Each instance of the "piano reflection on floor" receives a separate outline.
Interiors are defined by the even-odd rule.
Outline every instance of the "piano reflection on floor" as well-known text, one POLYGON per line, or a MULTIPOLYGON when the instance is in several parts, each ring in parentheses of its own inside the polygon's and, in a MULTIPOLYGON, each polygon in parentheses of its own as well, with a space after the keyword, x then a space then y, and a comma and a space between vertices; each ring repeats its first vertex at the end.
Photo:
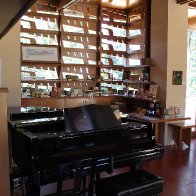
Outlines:
POLYGON ((128 166, 134 168, 141 163, 145 161, 162 158, 163 154, 163 147, 156 143, 152 130, 145 124, 135 122, 121 123, 121 120, 116 118, 112 108, 107 105, 92 105, 70 108, 58 111, 46 111, 15 113, 10 113, 9 129, 11 132, 12 154, 13 160, 17 166, 22 176, 28 179, 26 195, 40 195, 40 186, 48 184, 53 182, 57 182, 57 194, 61 195, 62 184, 62 180, 67 179, 74 178, 77 185, 74 189, 85 191, 88 186, 89 196, 93 194, 93 186, 95 174, 105 171, 112 172, 113 169, 128 166), (91 175, 90 185, 85 185, 85 176, 91 175), (83 189, 81 187, 83 182, 83 189))

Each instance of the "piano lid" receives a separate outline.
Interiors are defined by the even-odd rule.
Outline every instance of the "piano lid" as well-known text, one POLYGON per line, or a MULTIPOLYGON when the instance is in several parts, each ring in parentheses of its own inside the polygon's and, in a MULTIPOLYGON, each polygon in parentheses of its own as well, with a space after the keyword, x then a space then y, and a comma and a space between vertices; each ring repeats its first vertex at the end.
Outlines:
POLYGON ((102 130, 110 128, 119 127, 121 126, 121 120, 116 118, 116 117, 111 106, 107 105, 101 105, 89 104, 91 105, 80 106, 82 107, 69 108, 65 108, 64 111, 65 128, 67 133, 74 132, 86 131, 86 130, 90 131, 91 130, 98 130, 102 129, 102 130))

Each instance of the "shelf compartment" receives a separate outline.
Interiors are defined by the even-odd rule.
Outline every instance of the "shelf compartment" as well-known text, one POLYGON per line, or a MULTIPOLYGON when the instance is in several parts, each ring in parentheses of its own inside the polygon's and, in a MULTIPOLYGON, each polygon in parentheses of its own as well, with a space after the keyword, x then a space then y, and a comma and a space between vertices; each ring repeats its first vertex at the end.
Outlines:
POLYGON ((123 81, 124 83, 131 84, 154 84, 151 82, 147 82, 138 80, 138 81, 124 80, 123 81))
POLYGON ((38 80, 34 79, 36 80, 21 80, 21 83, 52 83, 50 82, 54 83, 58 83, 61 81, 59 80, 38 80))

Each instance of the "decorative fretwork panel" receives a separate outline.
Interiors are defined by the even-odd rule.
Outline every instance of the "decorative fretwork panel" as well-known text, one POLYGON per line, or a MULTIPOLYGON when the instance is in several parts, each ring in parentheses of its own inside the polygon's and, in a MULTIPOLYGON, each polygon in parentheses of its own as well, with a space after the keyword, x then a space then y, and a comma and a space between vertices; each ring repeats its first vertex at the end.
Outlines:
POLYGON ((21 25, 21 43, 26 44, 48 45, 59 45, 59 24, 58 20, 59 20, 58 12, 53 12, 39 11, 39 10, 35 4, 21 19, 20 21, 21 25))
POLYGON ((30 31, 29 33, 28 30, 23 30, 25 31, 21 31, 20 38, 21 36, 21 43, 25 44, 29 44, 36 45, 34 44, 43 45, 58 45, 58 33, 54 34, 48 33, 35 33, 30 31))
POLYGON ((97 37, 93 36, 91 37, 85 36, 69 35, 64 35, 66 34, 62 35, 62 47, 68 49, 75 48, 83 50, 83 49, 86 50, 91 50, 96 51, 97 49, 97 37))
POLYGON ((62 63, 67 64, 76 64, 93 65, 97 65, 96 58, 96 52, 94 52, 82 51, 82 52, 74 50, 72 51, 63 50, 62 53, 62 63))
POLYGON ((91 34, 96 35, 97 31, 97 22, 95 21, 90 21, 74 19, 69 19, 63 18, 62 21, 61 26, 61 30, 62 28, 63 32, 78 33, 88 35, 88 34, 91 35, 91 34))
POLYGON ((127 34, 126 23, 127 19, 126 12, 125 10, 120 10, 108 8, 102 8, 101 11, 101 45, 100 49, 101 59, 100 65, 116 66, 118 65, 122 66, 126 66, 126 58, 127 52, 126 54, 127 48, 127 42, 126 38, 127 34))
POLYGON ((67 75, 78 75, 78 80, 88 80, 91 78, 88 76, 92 76, 92 75, 96 76, 97 72, 96 74, 96 67, 90 66, 81 66, 65 65, 67 66, 63 66, 61 71, 62 73, 62 79, 67 79, 66 76, 67 75))
POLYGON ((88 20, 97 20, 97 6, 88 6, 88 4, 82 4, 81 6, 80 2, 77 3, 71 6, 67 9, 64 9, 63 13, 63 17, 64 16, 68 18, 70 17, 71 18, 78 18, 83 19, 81 18, 88 20))
POLYGON ((21 67, 21 80, 52 80, 59 79, 58 77, 58 73, 59 65, 55 65, 37 64, 28 64, 23 63, 21 67))
POLYGON ((21 28, 24 29, 30 29, 35 31, 38 30, 57 31, 58 31, 58 17, 52 17, 52 18, 48 16, 49 17, 43 16, 36 16, 28 15, 29 14, 25 15, 21 18, 21 28))
POLYGON ((140 7, 130 9, 128 15, 128 27, 127 25, 128 37, 127 35, 128 40, 127 45, 128 45, 127 50, 128 56, 128 66, 131 65, 135 65, 140 64, 140 59, 144 58, 145 56, 145 41, 146 43, 145 36, 145 21, 146 23, 145 14, 146 10, 145 8, 145 4, 141 6, 138 6, 140 7))
POLYGON ((22 65, 21 70, 22 87, 27 88, 30 86, 34 88, 36 87, 50 89, 54 86, 64 88, 76 88, 84 90, 92 89, 99 86, 101 90, 111 89, 122 90, 127 86, 132 86, 136 88, 135 84, 122 83, 121 77, 126 66, 141 65, 141 59, 145 57, 146 47, 146 11, 145 4, 138 7, 127 10, 107 8, 101 7, 97 5, 97 1, 84 0, 80 0, 68 8, 57 12, 50 10, 46 11, 39 3, 35 4, 21 19, 21 44, 38 45, 55 45, 59 47, 59 56, 61 60, 61 64, 44 63, 40 64, 33 62, 22 65), (101 75, 105 74, 105 68, 111 71, 112 81, 100 81, 101 75))
POLYGON ((61 34, 61 49, 62 63, 67 65, 63 66, 61 71, 63 79, 66 79, 65 75, 69 75, 73 76, 74 81, 70 81, 71 79, 63 83, 63 86, 66 87, 70 86, 87 89, 91 86, 96 86, 98 72, 97 69, 97 58, 98 48, 97 44, 98 40, 97 7, 98 6, 88 6, 88 4, 82 4, 82 1, 80 1, 74 5, 69 7, 69 9, 65 9, 62 13, 61 24, 62 33, 61 34))
POLYGON ((104 21, 117 22, 122 23, 126 23, 127 21, 127 15, 125 10, 114 9, 108 8, 102 8, 101 15, 101 20, 104 21))

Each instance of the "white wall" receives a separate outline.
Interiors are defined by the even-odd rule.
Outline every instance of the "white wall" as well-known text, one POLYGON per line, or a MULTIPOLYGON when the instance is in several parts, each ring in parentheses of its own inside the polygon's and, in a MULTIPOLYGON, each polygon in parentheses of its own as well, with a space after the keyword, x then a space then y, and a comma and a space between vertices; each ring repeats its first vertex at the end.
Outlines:
POLYGON ((185 110, 186 88, 186 81, 187 59, 187 42, 188 20, 188 9, 187 4, 183 5, 177 5, 175 0, 169 0, 168 9, 169 18, 168 23, 168 36, 167 67, 167 79, 168 77, 167 84, 167 101, 166 103, 167 107, 172 106, 180 106, 182 111, 181 110, 182 114, 185 114, 185 110), (179 71, 183 71, 183 80, 182 85, 172 85, 172 74, 175 70, 179 71))
MULTIPOLYGON (((151 47, 151 57, 155 65, 151 72, 151 80, 155 82, 159 85, 159 96, 161 100, 161 104, 163 109, 172 106, 177 106, 181 107, 182 111, 182 116, 185 112, 186 85, 186 81, 187 43, 187 27, 188 23, 187 8, 187 4, 181 5, 176 4, 176 0, 152 0, 152 6, 151 47), (183 85, 172 85, 172 77, 173 71, 183 71, 183 85)), ((169 145, 173 143, 172 133, 165 124, 160 125, 159 137, 159 141, 165 145, 169 145)))
POLYGON ((2 67, 2 69, 0 70, 2 78, 2 87, 7 87, 9 91, 8 96, 8 106, 20 106, 21 104, 20 91, 21 93, 20 86, 20 36, 19 38, 20 32, 20 25, 18 22, 0 41, 0 56, 2 67))

